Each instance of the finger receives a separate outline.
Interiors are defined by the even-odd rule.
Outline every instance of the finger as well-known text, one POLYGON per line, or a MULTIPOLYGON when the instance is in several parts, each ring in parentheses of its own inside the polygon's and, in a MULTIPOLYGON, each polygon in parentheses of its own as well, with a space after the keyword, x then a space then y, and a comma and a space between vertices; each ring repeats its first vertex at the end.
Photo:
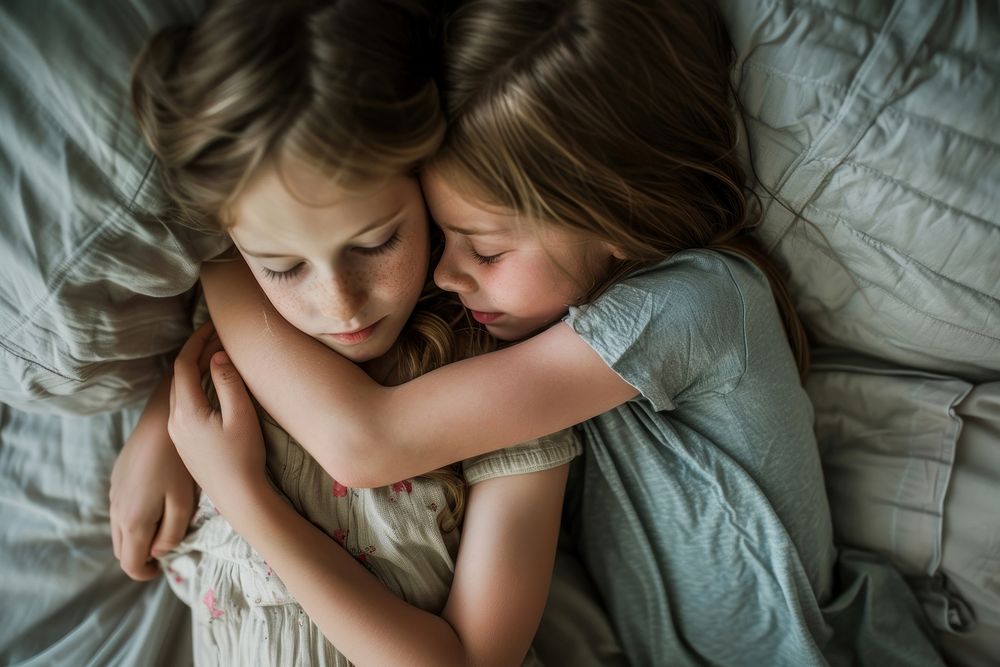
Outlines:
POLYGON ((164 513, 157 532, 152 541, 150 553, 153 557, 159 557, 177 547, 185 536, 194 508, 193 502, 177 502, 168 497, 165 504, 164 513))
POLYGON ((211 372, 213 381, 218 397, 222 414, 223 426, 238 416, 254 411, 253 405, 241 376, 225 351, 221 351, 212 356, 211 372))
POLYGON ((203 373, 209 370, 210 366, 210 360, 215 353, 223 349, 222 343, 216 332, 213 330, 212 335, 206 340, 205 345, 199 356, 198 363, 199 370, 203 373))
POLYGON ((171 378, 169 393, 169 413, 173 414, 175 406, 175 385, 174 380, 175 379, 171 378))
MULTIPOLYGON (((224 349, 223 344, 217 333, 213 332, 212 336, 206 344, 206 350, 210 351, 208 357, 209 361, 212 355, 213 356, 215 352, 220 351, 224 349)), ((208 367, 206 363, 206 371, 208 367)))
POLYGON ((218 338, 213 322, 209 319, 193 331, 181 349, 185 351, 195 359, 201 362, 203 358, 207 360, 211 355, 205 356, 206 348, 210 347, 211 341, 218 338))
POLYGON ((208 320, 192 332, 182 349, 182 352, 186 350, 188 354, 193 356, 194 360, 200 358, 205 348, 211 345, 211 341, 218 339, 212 320, 208 320))
POLYGON ((195 414, 209 410, 209 404, 201 385, 201 373, 198 368, 197 361, 204 346, 213 329, 210 321, 193 333, 179 353, 174 364, 174 376, 172 385, 173 397, 172 413, 179 412, 195 414))
POLYGON ((121 551, 120 547, 121 543, 121 531, 116 521, 112 521, 111 528, 111 532, 113 551, 114 557, 118 560, 120 560, 120 555, 121 551))
POLYGON ((122 542, 120 563, 123 570, 131 578, 139 581, 150 580, 158 574, 158 568, 155 562, 150 560, 150 544, 152 539, 154 527, 147 523, 124 528, 122 532, 122 542))

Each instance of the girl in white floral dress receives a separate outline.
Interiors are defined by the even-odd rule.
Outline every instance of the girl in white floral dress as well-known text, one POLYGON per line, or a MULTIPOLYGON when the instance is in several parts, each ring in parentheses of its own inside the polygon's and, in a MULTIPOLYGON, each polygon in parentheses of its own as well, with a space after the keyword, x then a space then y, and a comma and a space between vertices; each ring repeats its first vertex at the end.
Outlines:
MULTIPOLYGON (((419 476, 380 489, 348 488, 333 479, 275 422, 264 414, 262 424, 267 453, 267 467, 273 483, 297 512, 328 534, 381 581, 392 592, 418 608, 438 612, 447 602, 459 549, 460 528, 449 529, 448 489, 438 475, 419 476)), ((346 665, 350 662, 326 640, 262 556, 249 545, 218 512, 209 497, 203 494, 189 534, 178 548, 162 559, 173 589, 193 610, 196 664, 267 665, 346 665)), ((464 480, 470 487, 489 479, 562 467, 579 452, 579 445, 570 430, 517 447, 502 450, 464 462, 461 467, 464 480)), ((525 663, 535 661, 530 654, 525 663)))
MULTIPOLYGON (((415 171, 438 148, 445 126, 428 63, 429 17, 403 1, 261 3, 228 0, 214 4, 196 24, 167 29, 153 38, 136 65, 132 94, 140 124, 158 159, 160 175, 180 223, 209 225, 227 234, 280 315, 332 354, 340 353, 382 382, 397 383, 490 347, 488 336, 468 323, 459 304, 433 286, 428 274, 436 248, 415 171)), ((569 461, 580 451, 570 431, 452 465, 443 459, 432 473, 420 468, 389 487, 367 489, 364 479, 337 476, 340 461, 314 459, 251 402, 225 352, 215 352, 209 365, 218 401, 214 410, 202 388, 198 356, 212 329, 206 324, 180 353, 173 374, 154 395, 127 447, 170 448, 173 439, 203 492, 190 532, 180 545, 160 559, 176 590, 193 608, 196 663, 233 665, 432 664, 512 664, 531 658, 530 647, 546 600, 569 461)), ((164 501, 132 479, 138 501, 164 501)), ((266 327, 260 333, 260 355, 273 354, 266 327)), ((379 442, 356 456, 376 456, 379 442)))

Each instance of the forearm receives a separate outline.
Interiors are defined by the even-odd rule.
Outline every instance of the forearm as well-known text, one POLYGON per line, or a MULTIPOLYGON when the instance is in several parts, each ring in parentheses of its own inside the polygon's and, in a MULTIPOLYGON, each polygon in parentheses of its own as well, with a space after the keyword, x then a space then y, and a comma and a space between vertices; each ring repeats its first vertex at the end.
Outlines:
POLYGON ((133 432, 125 442, 112 470, 109 491, 109 515, 114 552, 126 574, 137 580, 147 580, 157 575, 158 569, 151 558, 175 547, 183 537, 192 514, 196 493, 194 481, 181 459, 168 433, 170 376, 169 372, 151 396, 133 432))
MULTIPOLYGON (((371 434, 364 431, 372 424, 386 389, 377 384, 357 366, 298 330, 281 317, 260 290, 246 265, 240 261, 204 267, 202 277, 208 306, 219 337, 254 397, 334 477, 347 483, 356 481, 344 470, 370 453, 351 445, 372 442, 371 434), (337 433, 336 443, 331 442, 331 433, 337 433)), ((389 484, 403 477, 390 474, 385 479, 374 479, 372 486, 389 484)))
POLYGON ((238 510, 221 509, 233 526, 267 561, 326 638, 353 663, 360 666, 396 664, 419 665, 460 665, 469 664, 462 642, 452 627, 439 616, 414 607, 392 594, 371 574, 332 539, 305 520, 268 488, 262 487, 235 504, 238 510))
POLYGON ((638 395, 636 389, 621 379, 587 343, 563 323, 514 346, 447 365, 398 386, 383 388, 352 363, 295 329, 279 316, 260 291, 244 263, 238 262, 213 276, 203 271, 203 284, 219 335, 255 397, 332 476, 348 486, 367 487, 381 486, 464 459, 551 433, 595 416, 638 395))
POLYGON ((167 432, 170 405, 169 401, 172 373, 168 370, 150 396, 130 437, 130 441, 141 441, 143 447, 155 447, 165 449, 172 449, 173 445, 167 432))

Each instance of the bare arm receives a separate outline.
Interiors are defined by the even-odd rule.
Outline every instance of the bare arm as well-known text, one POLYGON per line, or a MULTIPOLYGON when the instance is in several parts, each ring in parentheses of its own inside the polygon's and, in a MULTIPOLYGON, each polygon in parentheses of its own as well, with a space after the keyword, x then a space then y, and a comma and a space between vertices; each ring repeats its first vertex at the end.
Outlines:
POLYGON ((497 352, 454 363, 396 387, 381 387, 359 368, 288 324, 265 299, 244 262, 240 261, 204 267, 202 277, 209 308, 222 341, 255 397, 325 468, 350 487, 379 486, 460 460, 560 430, 610 409, 637 395, 637 391, 614 373, 586 343, 565 324, 559 324, 526 341, 497 352), (335 443, 327 435, 338 433, 335 443))
POLYGON ((567 467, 485 481, 470 489, 461 545, 451 592, 441 616, 416 608, 394 595, 328 536, 300 516, 269 487, 264 476, 264 448, 256 415, 235 368, 213 361, 212 372, 221 405, 219 412, 210 409, 194 370, 179 357, 172 398, 171 433, 186 464, 229 522, 267 561, 326 637, 355 664, 500 665, 520 664, 536 631, 547 595, 552 570, 567 467))
POLYGON ((445 610, 439 616, 413 606, 396 597, 338 545, 265 487, 220 507, 223 514, 272 567, 323 634, 356 665, 510 665, 522 662, 538 625, 548 591, 555 550, 561 497, 566 475, 565 466, 557 470, 486 481, 472 489, 453 586, 445 610))
POLYGON ((109 493, 111 533, 114 553, 125 573, 135 580, 150 580, 160 573, 154 557, 175 547, 183 538, 194 509, 196 490, 194 482, 177 453, 167 433, 168 397, 171 377, 168 373, 151 396, 133 432, 123 446, 112 470, 109 493))

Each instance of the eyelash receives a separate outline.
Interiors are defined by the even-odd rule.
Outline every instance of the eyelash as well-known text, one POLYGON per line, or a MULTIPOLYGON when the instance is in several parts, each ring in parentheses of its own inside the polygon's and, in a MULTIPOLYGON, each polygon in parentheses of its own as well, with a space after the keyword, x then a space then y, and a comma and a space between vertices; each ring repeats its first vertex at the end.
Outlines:
POLYGON ((265 276, 269 279, 279 282, 293 278, 296 275, 301 271, 303 264, 299 263, 290 269, 285 271, 275 271, 262 266, 262 270, 265 276))
MULTIPOLYGON (((396 247, 401 240, 398 230, 385 242, 378 246, 370 248, 359 247, 354 250, 366 256, 376 256, 390 251, 396 247)), ((262 270, 266 278, 278 282, 291 279, 302 270, 304 263, 299 263, 290 269, 285 271, 275 271, 262 266, 262 270)))
POLYGON ((501 258, 502 253, 490 256, 485 256, 481 255, 473 249, 470 249, 474 260, 478 263, 484 265, 491 265, 497 262, 501 258))
POLYGON ((390 251, 396 247, 400 240, 399 232, 397 231, 386 241, 382 244, 378 246, 370 248, 366 248, 360 247, 355 249, 360 253, 367 256, 376 256, 390 251))

